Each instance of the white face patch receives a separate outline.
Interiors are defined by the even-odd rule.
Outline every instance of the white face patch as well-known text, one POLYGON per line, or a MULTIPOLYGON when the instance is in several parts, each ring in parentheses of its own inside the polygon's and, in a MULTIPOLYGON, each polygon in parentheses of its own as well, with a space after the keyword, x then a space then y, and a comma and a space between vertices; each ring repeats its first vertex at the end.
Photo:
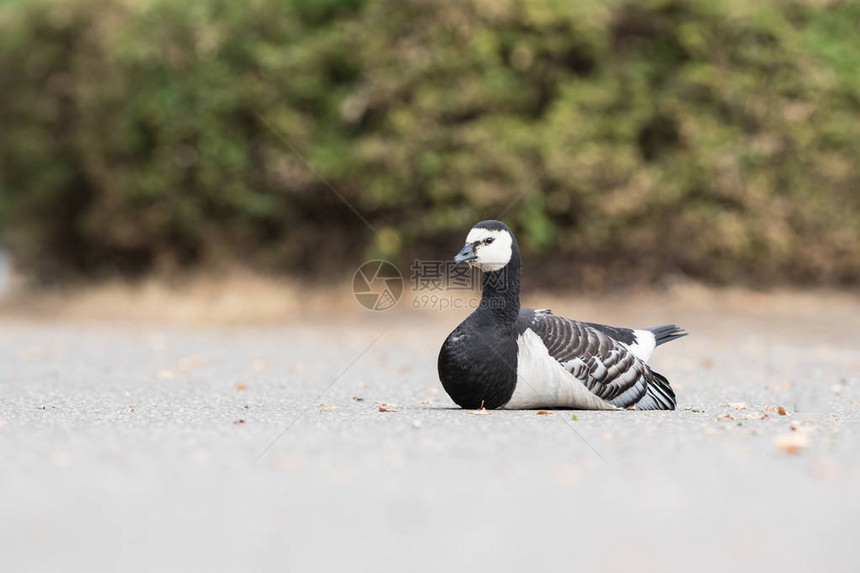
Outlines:
POLYGON ((483 271, 495 271, 501 269, 509 263, 512 255, 512 236, 505 230, 493 230, 481 228, 473 228, 469 233, 466 239, 466 244, 476 243, 475 250, 477 258, 470 262, 483 271), (492 241, 488 244, 484 241, 488 239, 492 241))

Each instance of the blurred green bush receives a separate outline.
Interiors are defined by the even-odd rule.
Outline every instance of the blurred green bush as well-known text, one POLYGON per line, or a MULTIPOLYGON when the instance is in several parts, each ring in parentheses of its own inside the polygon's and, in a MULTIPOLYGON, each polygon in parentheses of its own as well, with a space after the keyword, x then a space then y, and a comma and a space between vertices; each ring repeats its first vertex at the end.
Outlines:
POLYGON ((739 2, 731 0, 661 0, 596 2, 472 0, 276 0, 171 2, 166 0, 4 1, 0 6, 0 235, 22 269, 44 280, 118 272, 130 275, 236 261, 267 271, 315 274, 372 256, 399 258, 451 254, 476 220, 506 214, 531 262, 539 260, 546 276, 648 280, 676 271, 704 280, 844 284, 860 283, 860 3, 834 0, 739 2), (377 236, 267 126, 268 122, 375 226, 377 236))

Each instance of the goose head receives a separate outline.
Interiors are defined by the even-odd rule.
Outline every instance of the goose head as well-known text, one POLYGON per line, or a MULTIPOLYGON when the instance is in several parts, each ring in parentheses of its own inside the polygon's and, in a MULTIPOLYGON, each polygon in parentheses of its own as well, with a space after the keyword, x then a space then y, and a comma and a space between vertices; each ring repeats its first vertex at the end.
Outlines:
POLYGON ((454 259, 455 263, 465 262, 476 267, 485 272, 491 272, 500 270, 509 264, 517 251, 516 242, 510 229, 502 221, 488 220, 476 224, 469 232, 464 246, 454 259))

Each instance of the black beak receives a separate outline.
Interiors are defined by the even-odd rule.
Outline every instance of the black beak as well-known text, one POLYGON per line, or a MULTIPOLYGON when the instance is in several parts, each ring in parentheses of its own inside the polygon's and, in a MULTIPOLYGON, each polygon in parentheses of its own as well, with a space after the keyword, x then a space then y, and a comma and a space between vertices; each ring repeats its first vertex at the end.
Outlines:
POLYGON ((478 257, 475 252, 475 243, 467 243, 463 248, 455 257, 453 260, 456 263, 465 262, 474 260, 478 257))

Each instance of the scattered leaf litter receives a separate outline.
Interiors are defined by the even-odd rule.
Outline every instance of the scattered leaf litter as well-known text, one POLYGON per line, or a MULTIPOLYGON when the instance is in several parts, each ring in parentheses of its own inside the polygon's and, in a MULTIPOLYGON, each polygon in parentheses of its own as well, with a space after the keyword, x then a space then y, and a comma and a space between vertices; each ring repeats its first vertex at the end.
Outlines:
POLYGON ((806 432, 800 431, 796 431, 789 434, 778 435, 774 437, 774 444, 786 454, 791 455, 795 455, 806 449, 810 446, 810 441, 806 432))

